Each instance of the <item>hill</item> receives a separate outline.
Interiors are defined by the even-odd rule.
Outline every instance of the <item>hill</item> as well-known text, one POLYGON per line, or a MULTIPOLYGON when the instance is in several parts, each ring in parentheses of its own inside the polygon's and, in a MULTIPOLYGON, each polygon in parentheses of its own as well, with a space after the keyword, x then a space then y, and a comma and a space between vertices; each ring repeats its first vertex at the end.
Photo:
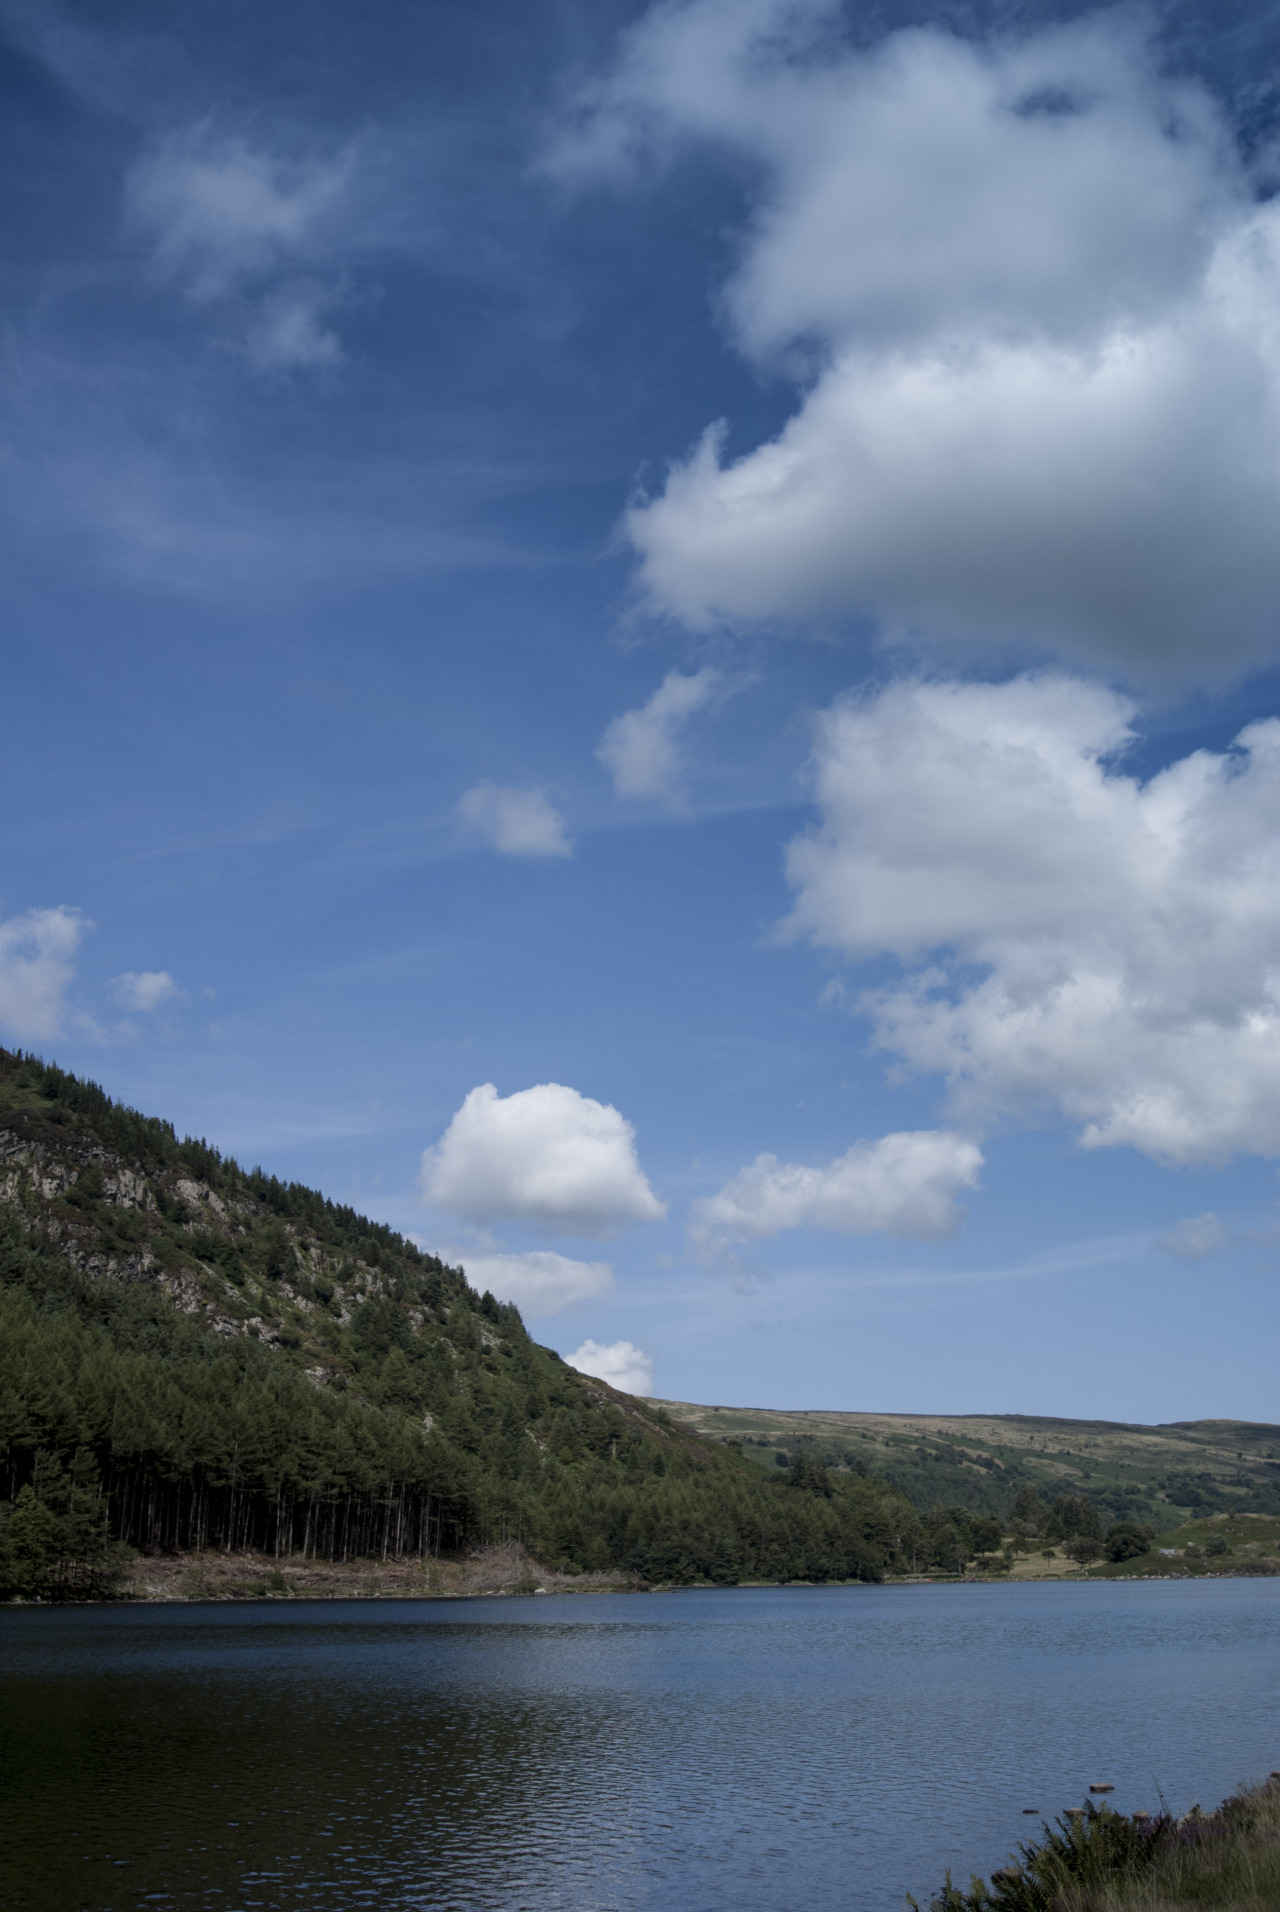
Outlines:
POLYGON ((464 1274, 348 1208, 225 1158, 214 1148, 113 1102, 99 1089, 31 1056, 0 1051, 0 1594, 87 1594, 110 1586, 122 1547, 149 1553, 254 1549, 282 1560, 435 1559, 517 1542, 554 1573, 618 1572, 652 1582, 877 1578, 904 1559, 916 1526, 912 1508, 884 1482, 803 1464, 767 1478, 739 1453, 674 1422, 664 1411, 578 1374, 530 1338, 516 1310, 470 1288, 464 1274))
POLYGON ((863 1465, 907 1496, 921 1513, 940 1503, 1005 1518, 1020 1487, 1033 1487, 1047 1503, 1063 1495, 1086 1495, 1105 1518, 1148 1522, 1160 1530, 1218 1513, 1280 1516, 1280 1426, 1221 1420, 1172 1423, 1158 1426, 1013 1415, 952 1416, 754 1409, 655 1401, 678 1425, 737 1450, 768 1471, 803 1451, 833 1467, 863 1465))

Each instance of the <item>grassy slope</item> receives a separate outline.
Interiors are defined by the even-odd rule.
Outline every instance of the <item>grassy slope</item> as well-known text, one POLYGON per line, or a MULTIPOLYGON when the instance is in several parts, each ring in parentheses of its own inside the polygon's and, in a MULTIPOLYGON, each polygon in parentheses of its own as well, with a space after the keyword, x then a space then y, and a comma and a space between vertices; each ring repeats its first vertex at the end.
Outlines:
POLYGON ((753 1409, 661 1401, 675 1421, 721 1442, 743 1442, 742 1452, 766 1468, 775 1467, 775 1452, 791 1453, 804 1442, 829 1461, 859 1458, 875 1472, 886 1475, 924 1509, 938 1501, 1001 1513, 1018 1485, 1031 1484, 1048 1500, 1064 1493, 1088 1492, 1112 1518, 1145 1519, 1162 1531, 1217 1512, 1253 1512, 1280 1517, 1280 1426, 1221 1420, 1153 1426, 1021 1416, 978 1415, 958 1416, 753 1409))

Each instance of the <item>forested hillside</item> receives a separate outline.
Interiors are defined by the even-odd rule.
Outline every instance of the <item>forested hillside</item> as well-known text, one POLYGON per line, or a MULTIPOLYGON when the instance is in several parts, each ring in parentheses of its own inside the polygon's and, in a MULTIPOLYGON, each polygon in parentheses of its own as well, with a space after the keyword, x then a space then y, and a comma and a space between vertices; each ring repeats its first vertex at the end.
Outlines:
POLYGON ((677 1425, 663 1412, 578 1374, 530 1339, 516 1310, 470 1290, 464 1276, 395 1234, 308 1189, 242 1168, 202 1141, 179 1140, 171 1126, 114 1104, 100 1089, 27 1055, 0 1053, 0 1591, 50 1594, 101 1590, 110 1584, 114 1545, 146 1550, 247 1547, 331 1559, 437 1554, 516 1537, 558 1571, 621 1569, 653 1581, 873 1578, 920 1552, 920 1527, 909 1505, 885 1483, 804 1463, 767 1478, 740 1455, 677 1425))

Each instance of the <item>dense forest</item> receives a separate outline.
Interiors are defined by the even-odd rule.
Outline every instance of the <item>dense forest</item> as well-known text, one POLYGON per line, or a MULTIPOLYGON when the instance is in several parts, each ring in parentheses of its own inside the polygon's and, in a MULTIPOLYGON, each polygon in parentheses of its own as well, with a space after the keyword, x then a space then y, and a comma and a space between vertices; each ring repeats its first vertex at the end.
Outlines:
POLYGON ((470 1289, 464 1276, 393 1232, 306 1188, 242 1168, 203 1141, 180 1140, 170 1125, 115 1104, 99 1089, 31 1056, 0 1051, 0 1593, 51 1596, 108 1591, 122 1550, 242 1548, 331 1559, 444 1554, 517 1537, 547 1566, 566 1573, 617 1568, 652 1582, 879 1578, 887 1569, 950 1565, 975 1542, 963 1515, 922 1520, 889 1482, 801 1455, 774 1479, 725 1446, 704 1441, 652 1407, 578 1374, 530 1339, 516 1310, 470 1289))

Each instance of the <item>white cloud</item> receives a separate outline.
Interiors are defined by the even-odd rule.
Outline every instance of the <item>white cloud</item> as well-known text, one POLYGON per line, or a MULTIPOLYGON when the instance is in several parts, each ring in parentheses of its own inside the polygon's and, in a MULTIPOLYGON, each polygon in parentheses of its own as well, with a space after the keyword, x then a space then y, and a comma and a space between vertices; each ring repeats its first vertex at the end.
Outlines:
POLYGON ((126 972, 112 980, 110 987, 115 1000, 126 1010, 144 1013, 153 1012, 166 1003, 180 999, 182 994, 174 980, 167 972, 126 972))
POLYGON ((1156 1245, 1177 1258, 1199 1260, 1219 1252, 1230 1245, 1233 1239, 1232 1232, 1223 1225, 1215 1214, 1207 1212, 1198 1216, 1184 1218, 1156 1238, 1156 1245))
POLYGON ((565 1357, 567 1364, 580 1372, 604 1381, 625 1393, 647 1396, 653 1393, 654 1365, 652 1358, 624 1339, 611 1344, 599 1344, 587 1339, 574 1353, 565 1357))
POLYGON ((243 321, 243 348, 251 363, 265 371, 332 365, 341 357, 341 345, 322 317, 338 298, 337 288, 297 275, 298 268, 322 260, 332 244, 334 225, 355 165, 352 151, 329 157, 290 157, 252 146, 242 138, 218 134, 207 120, 170 136, 133 166, 127 184, 127 210, 132 225, 150 238, 156 274, 179 285, 196 304, 230 301, 243 321))
POLYGON ((1027 642, 1135 674, 1228 672, 1275 649, 1280 590, 1280 202, 1260 203, 1206 94, 1163 76, 1132 14, 1117 13, 984 44, 934 29, 897 32, 867 52, 837 48, 837 8, 822 0, 695 0, 653 8, 625 40, 619 66, 589 94, 585 127, 561 145, 559 170, 583 176, 700 139, 748 157, 758 180, 741 263, 724 299, 730 326, 748 355, 795 363, 806 384, 797 413, 776 439, 725 464, 718 427, 627 520, 651 601, 695 627, 872 615, 897 639, 977 646, 1027 642))
POLYGON ((66 996, 74 975, 76 951, 88 925, 76 909, 61 907, 34 909, 0 923, 0 1026, 19 1041, 44 1040, 61 1035, 66 1021, 66 996))
POLYGON ((720 686, 721 674, 709 666, 687 676, 674 668, 644 705, 621 715, 609 724, 595 754, 609 771, 619 796, 658 799, 677 807, 684 797, 679 736, 692 715, 706 704, 720 686))
POLYGON ((551 1317, 569 1306, 611 1294, 616 1286, 610 1264, 602 1262, 580 1262, 549 1251, 533 1251, 520 1254, 505 1253, 475 1254, 464 1251, 459 1257, 472 1287, 481 1292, 488 1290, 499 1300, 514 1303, 525 1318, 551 1317))
POLYGON ((978 1146, 947 1130, 892 1133, 874 1142, 855 1144, 841 1157, 822 1167, 780 1163, 775 1155, 765 1153, 735 1175, 716 1195, 695 1205, 694 1233, 704 1241, 749 1240, 800 1227, 816 1227, 830 1232, 861 1234, 876 1232, 933 1239, 953 1233, 964 1218, 955 1198, 962 1189, 975 1187, 983 1158, 978 1146))
POLYGON ((505 1218, 522 1219, 569 1234, 600 1234, 624 1225, 661 1220, 667 1211, 651 1190, 637 1160, 633 1128, 618 1111, 561 1084, 545 1083, 501 1099, 492 1083, 472 1089, 437 1145, 423 1153, 422 1187, 429 1203, 480 1224, 505 1218))
POLYGON ((464 794, 457 807, 463 821, 506 855, 530 857, 571 857, 572 847, 565 832, 563 820, 539 788, 511 788, 483 780, 464 794))
POLYGON ((861 997, 880 1044, 911 1067, 946 1075, 962 1126, 1055 1112, 1080 1125, 1086 1147, 1130 1144, 1164 1161, 1214 1161, 1238 1150, 1280 1155, 1280 720, 1251 723, 1228 753, 1197 751, 1142 784, 1106 760, 1128 740, 1131 705, 1110 691, 1063 676, 1023 677, 998 685, 914 681, 839 702, 818 719, 814 771, 821 825, 789 846, 788 872, 797 894, 789 931, 857 958, 894 953, 907 968, 903 979, 861 997))

